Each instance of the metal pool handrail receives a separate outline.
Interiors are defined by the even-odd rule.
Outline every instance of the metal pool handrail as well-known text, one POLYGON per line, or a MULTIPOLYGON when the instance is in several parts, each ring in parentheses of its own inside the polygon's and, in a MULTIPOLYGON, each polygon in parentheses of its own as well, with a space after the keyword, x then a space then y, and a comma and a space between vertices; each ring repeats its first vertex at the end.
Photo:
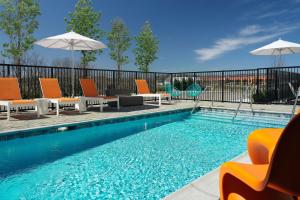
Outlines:
POLYGON ((233 117, 233 121, 235 119, 238 114, 238 113, 243 102, 243 100, 246 96, 246 95, 248 92, 250 88, 250 95, 251 93, 250 98, 250 107, 253 115, 254 113, 252 99, 253 89, 253 85, 249 85, 251 86, 247 86, 246 89, 240 99, 240 101, 235 113, 233 117))
POLYGON ((295 112, 296 108, 300 93, 300 85, 298 88, 297 92, 295 92, 294 88, 291 83, 290 81, 288 84, 292 92, 295 97, 295 101, 293 106, 291 114, 291 117, 292 119, 295 114, 295 112))
MULTIPOLYGON (((191 114, 193 114, 198 105, 200 101, 200 96, 205 93, 208 88, 211 88, 211 86, 209 86, 205 87, 205 88, 201 94, 199 95, 197 100, 191 112, 191 114)), ((212 100, 212 104, 213 106, 213 102, 212 100)))

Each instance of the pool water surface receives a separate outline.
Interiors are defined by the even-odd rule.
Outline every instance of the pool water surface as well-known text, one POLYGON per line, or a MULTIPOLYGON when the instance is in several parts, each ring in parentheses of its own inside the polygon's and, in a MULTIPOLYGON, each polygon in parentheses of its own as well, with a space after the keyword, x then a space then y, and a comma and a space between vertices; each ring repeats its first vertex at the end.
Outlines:
POLYGON ((192 115, 186 111, 173 114, 152 117, 117 123, 65 131, 55 133, 22 138, 17 138, 5 141, 0 141, 0 199, 133 199, 160 199, 190 182, 214 169, 224 162, 232 159, 246 150, 246 140, 250 132, 258 128, 273 127, 283 127, 289 119, 283 116, 270 116, 242 114, 232 121, 232 112, 204 111, 192 115))

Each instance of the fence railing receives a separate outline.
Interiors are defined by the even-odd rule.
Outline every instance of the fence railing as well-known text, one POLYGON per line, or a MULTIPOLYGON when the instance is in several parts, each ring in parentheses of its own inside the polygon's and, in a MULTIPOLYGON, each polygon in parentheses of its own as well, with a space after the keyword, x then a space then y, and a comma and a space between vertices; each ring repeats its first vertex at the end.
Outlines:
MULTIPOLYGON (((279 68, 265 68, 238 70, 212 71, 202 72, 190 72, 172 73, 150 72, 148 73, 136 71, 123 71, 99 69, 87 69, 75 68, 75 96, 81 95, 81 90, 79 82, 79 78, 90 78, 94 80, 100 93, 104 95, 106 90, 111 88, 126 89, 136 92, 135 79, 146 79, 152 92, 160 92, 164 90, 164 85, 167 81, 172 84, 178 89, 182 91, 180 99, 194 99, 194 97, 189 97, 185 91, 188 86, 193 83, 197 83, 203 87, 210 86, 211 89, 201 96, 201 100, 210 100, 222 102, 239 102, 245 91, 245 88, 251 84, 256 88, 254 94, 247 93, 246 98, 242 99, 245 102, 249 102, 249 99, 253 98, 255 102, 270 103, 287 103, 294 97, 288 85, 289 81, 296 89, 300 84, 300 67, 283 67, 279 68)), ((61 67, 39 66, 4 64, 0 64, 0 77, 18 77, 23 98, 36 98, 41 97, 41 92, 39 82, 39 78, 46 77, 58 78, 64 96, 71 96, 71 68, 61 67)))

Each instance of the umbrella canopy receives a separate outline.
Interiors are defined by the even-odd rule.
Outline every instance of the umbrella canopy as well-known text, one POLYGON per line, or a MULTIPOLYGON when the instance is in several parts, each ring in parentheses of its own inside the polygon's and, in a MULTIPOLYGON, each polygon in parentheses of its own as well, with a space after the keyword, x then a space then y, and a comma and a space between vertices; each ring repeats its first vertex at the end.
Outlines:
POLYGON ((279 55, 279 56, 287 54, 291 54, 300 53, 300 44, 295 43, 286 41, 280 39, 278 40, 260 48, 254 50, 250 52, 251 54, 256 55, 272 55, 276 56, 279 55))
POLYGON ((99 49, 106 48, 106 47, 102 42, 94 40, 90 38, 83 36, 72 31, 67 33, 59 35, 46 38, 39 41, 35 42, 35 44, 48 48, 54 48, 68 50, 95 50, 99 49))
POLYGON ((76 50, 95 50, 99 49, 106 48, 106 47, 103 43, 81 35, 72 31, 67 33, 59 35, 46 38, 35 42, 35 44, 48 48, 53 48, 66 50, 70 50, 72 51, 72 96, 74 97, 74 79, 75 74, 74 67, 74 54, 73 52, 76 50))

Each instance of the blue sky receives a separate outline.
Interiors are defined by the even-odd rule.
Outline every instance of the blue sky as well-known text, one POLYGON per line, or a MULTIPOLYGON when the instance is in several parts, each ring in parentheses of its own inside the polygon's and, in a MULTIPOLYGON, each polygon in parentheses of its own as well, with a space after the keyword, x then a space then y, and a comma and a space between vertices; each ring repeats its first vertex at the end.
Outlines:
MULTIPOLYGON (((150 20, 155 35, 160 41, 160 47, 157 60, 151 65, 151 71, 173 72, 186 71, 196 71, 251 68, 272 65, 272 57, 248 55, 250 51, 280 38, 290 41, 300 43, 300 0, 229 0, 225 1, 219 0, 135 0, 93 0, 94 9, 102 12, 101 28, 106 31, 111 30, 111 20, 115 17, 120 17, 126 22, 132 36, 137 35, 146 20, 150 20)), ((64 33, 66 28, 64 20, 68 12, 74 10, 75 0, 40 0, 41 14, 39 18, 40 28, 34 33, 37 39, 64 33)), ((70 56, 70 53, 62 50, 45 49, 40 47, 34 47, 33 51, 41 55, 50 63, 53 58, 70 56)), ((105 49, 103 54, 97 57, 96 65, 102 68, 115 69, 115 64, 109 57, 109 50, 105 49)), ((300 65, 300 55, 285 56, 285 65, 300 65)), ((123 69, 135 70, 133 53, 134 43, 128 53, 131 62, 123 69)), ((0 44, 7 39, 1 32, 0 37, 0 44)), ((108 43, 104 38, 103 42, 108 43)))

